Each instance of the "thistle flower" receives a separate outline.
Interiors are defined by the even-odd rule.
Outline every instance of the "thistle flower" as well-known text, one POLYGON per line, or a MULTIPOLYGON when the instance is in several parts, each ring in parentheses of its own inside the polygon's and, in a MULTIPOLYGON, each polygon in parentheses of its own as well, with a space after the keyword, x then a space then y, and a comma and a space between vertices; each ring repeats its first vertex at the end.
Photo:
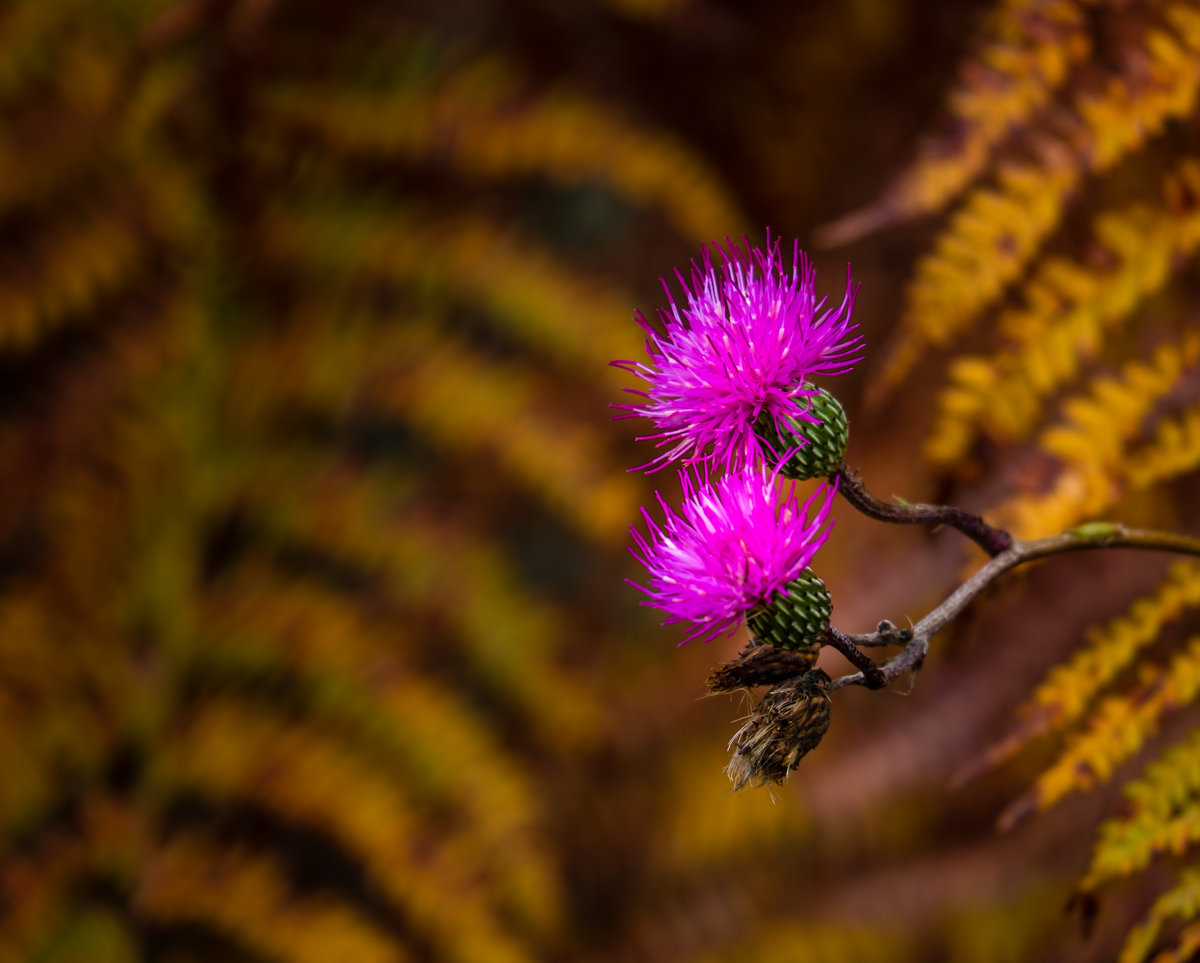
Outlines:
POLYGON ((641 403, 614 406, 625 412, 617 417, 646 417, 659 430, 640 439, 654 439, 664 451, 641 468, 656 470, 677 459, 711 462, 730 472, 770 457, 774 452, 756 435, 755 422, 788 429, 787 417, 816 424, 807 400, 817 392, 807 381, 813 376, 843 374, 860 358, 854 356, 861 342, 850 319, 856 290, 847 271, 846 291, 839 307, 823 310, 826 300, 815 298, 815 270, 795 243, 790 272, 785 271, 778 243, 768 240, 766 250, 751 247, 747 239, 744 250, 727 241, 728 250, 715 245, 721 263, 714 265, 711 248, 702 250, 703 268, 693 260, 689 284, 678 270, 675 274, 686 296, 682 308, 663 279, 669 307, 658 312, 662 331, 656 330, 640 312, 635 316, 647 335, 648 363, 615 360, 613 364, 646 381, 646 390, 626 389, 644 399, 641 403))
POLYGON ((830 534, 827 522, 835 487, 823 484, 799 507, 792 485, 777 487, 778 472, 749 468, 723 477, 714 485, 694 472, 679 471, 684 494, 681 511, 676 514, 658 494, 665 520, 661 526, 643 509, 649 537, 631 525, 631 553, 646 567, 650 576, 648 587, 629 582, 650 597, 642 602, 667 612, 663 625, 689 621, 695 625, 684 641, 699 637, 707 641, 736 628, 748 613, 788 598, 789 587, 804 573, 816 552, 830 534))

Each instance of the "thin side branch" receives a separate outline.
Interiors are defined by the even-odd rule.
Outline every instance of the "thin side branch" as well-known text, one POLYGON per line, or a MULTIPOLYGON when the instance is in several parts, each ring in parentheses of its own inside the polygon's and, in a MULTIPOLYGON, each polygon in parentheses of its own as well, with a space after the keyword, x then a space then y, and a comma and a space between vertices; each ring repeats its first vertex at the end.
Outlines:
POLYGON ((850 637, 831 626, 826 631, 824 642, 838 651, 860 670, 859 676, 863 679, 862 684, 871 689, 882 689, 889 683, 878 665, 857 647, 850 637))
POLYGON ((895 645, 905 633, 912 633, 901 652, 885 663, 875 666, 876 671, 860 672, 833 680, 831 690, 854 684, 877 688, 881 677, 887 684, 918 668, 926 656, 931 638, 962 612, 970 602, 1000 576, 1017 566, 1042 558, 1074 551, 1111 548, 1128 548, 1179 553, 1200 557, 1200 539, 1175 534, 1131 529, 1117 523, 1093 522, 1047 538, 1013 542, 1009 548, 991 559, 938 606, 909 630, 900 631, 890 622, 881 623, 877 633, 845 637, 858 646, 895 645))
POLYGON ((1013 537, 1007 532, 993 527, 984 522, 980 516, 952 506, 936 506, 925 504, 901 504, 885 502, 877 498, 867 490, 861 478, 844 462, 834 476, 838 482, 838 492, 857 509, 869 517, 881 521, 904 524, 946 525, 956 529, 977 543, 992 558, 999 556, 1013 545, 1013 537))

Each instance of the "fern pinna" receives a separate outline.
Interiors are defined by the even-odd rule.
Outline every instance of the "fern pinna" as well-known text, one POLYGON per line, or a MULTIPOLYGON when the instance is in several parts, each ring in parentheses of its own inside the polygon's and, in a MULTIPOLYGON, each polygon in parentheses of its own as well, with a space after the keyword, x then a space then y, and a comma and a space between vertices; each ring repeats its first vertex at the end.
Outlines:
MULTIPOLYGON (((878 202, 828 227, 825 238, 840 242, 891 223, 937 212, 947 217, 920 259, 875 394, 876 402, 933 367, 927 359, 936 351, 948 373, 927 437, 926 456, 992 523, 1026 540, 1056 531, 1099 532, 1087 520, 1119 515, 1195 526, 1189 504, 1200 464, 1200 369, 1197 355, 1195 282, 1200 6, 1189 2, 996 4, 948 100, 951 134, 935 136, 878 202), (979 484, 988 472, 1000 482, 979 484)), ((1011 733, 965 765, 961 776, 976 776, 1038 741, 1059 745, 1028 791, 1000 814, 1001 828, 1112 780, 1125 781, 1126 800, 1099 829, 1091 862, 1072 901, 1097 913, 1126 877, 1138 877, 1166 857, 1190 859, 1198 804, 1193 788, 1197 684, 1197 568, 1183 561, 1114 619, 1090 629, 1085 642, 1037 687, 1011 733)), ((1195 952, 1199 911, 1194 874, 1184 867, 1176 884, 1152 904, 1139 893, 1144 920, 1124 938, 1121 961, 1188 959, 1195 952)))
MULTIPOLYGON (((955 520, 987 550, 1002 528, 1027 541, 1104 516, 1143 528, 1188 530, 1198 433, 1194 396, 1196 4, 1081 2, 793 4, 609 0, 569 5, 298 0, 12 0, 0 9, 0 365, 4 366, 0 514, 0 960, 887 960, 1059 961, 1086 957, 1058 911, 1073 890, 1109 951, 1184 959, 1196 942, 1190 848, 1194 570, 1146 565, 1089 621, 1043 623, 1045 647, 974 645, 961 636, 931 647, 913 698, 895 706, 837 680, 844 670, 809 640, 775 658, 739 657, 745 639, 661 651, 617 575, 635 577, 620 536, 654 486, 675 506, 674 473, 626 473, 643 452, 602 414, 629 378, 599 362, 637 356, 642 338, 628 314, 656 303, 655 279, 714 241, 802 237, 831 308, 841 303, 846 261, 865 288, 853 311, 871 352, 835 384, 855 429, 847 457, 875 484, 968 506, 955 520), (949 119, 878 203, 824 233, 857 247, 821 254, 802 228, 862 200, 977 13, 979 29, 947 101, 949 119), (798 743, 779 743, 742 695, 696 702, 695 683, 724 645, 725 682, 781 680, 819 655, 823 667, 767 704, 798 743), (887 279, 926 238, 902 223, 946 213, 947 223, 921 260, 889 354, 887 279), (1127 802, 1104 798, 1094 860, 1053 857, 1104 779, 1127 784, 1127 802), (730 795, 722 741, 741 730, 730 774, 747 785, 794 769, 796 747, 823 739, 783 788, 730 795), (980 718, 1020 691, 1031 706, 990 754, 980 718), (928 420, 929 470, 907 454, 905 398, 928 420), (994 768, 957 796, 942 792, 947 767, 994 768), (981 823, 1045 810, 996 843, 981 823)), ((794 583, 867 631, 834 640, 870 674, 872 640, 909 652, 903 579, 945 580, 963 564, 944 533, 893 568, 832 501, 837 530, 794 583)), ((919 522, 925 509, 876 500, 847 471, 838 486, 868 512, 919 522)), ((1079 557, 1047 564, 1013 593, 1052 581, 1079 557)), ((1013 625, 981 596, 982 632, 1013 625)), ((789 453, 779 422, 763 444, 789 453)))
MULTIPOLYGON (((546 777, 598 746, 606 714, 571 643, 569 604, 535 588, 544 572, 522 572, 526 538, 564 539, 602 557, 639 495, 633 479, 613 470, 615 440, 593 424, 610 382, 577 377, 594 357, 630 351, 623 296, 554 251, 536 228, 513 231, 494 210, 436 201, 438 177, 504 201, 533 177, 567 190, 591 183, 667 226, 690 232, 738 222, 737 207, 704 163, 673 137, 566 88, 542 98, 504 56, 425 55, 455 34, 393 7, 127 1, 107 6, 18 0, 0 13, 0 100, 4 103, 0 344, 5 372, 3 554, 6 577, 0 611, 0 749, 6 775, 0 795, 0 958, 7 960, 536 960, 559 951, 570 933, 557 791, 546 777), (536 524, 503 530, 514 500, 536 524), (446 119, 459 126, 452 151, 443 150, 446 119)), ((598 606, 588 633, 616 632, 598 606)))

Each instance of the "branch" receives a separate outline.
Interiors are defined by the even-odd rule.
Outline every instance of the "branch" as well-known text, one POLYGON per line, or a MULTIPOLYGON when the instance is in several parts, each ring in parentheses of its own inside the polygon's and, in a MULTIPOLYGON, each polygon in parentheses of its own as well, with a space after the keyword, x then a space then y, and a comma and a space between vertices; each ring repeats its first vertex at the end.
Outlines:
POLYGON ((877 498, 866 489, 861 478, 844 462, 833 477, 838 480, 838 491, 857 509, 873 519, 892 523, 911 524, 947 525, 958 530, 978 544, 993 558, 999 556, 1014 544, 1011 534, 986 524, 980 516, 952 506, 936 506, 925 504, 900 504, 885 502, 877 498))
POLYGON ((903 650, 889 661, 878 666, 878 671, 860 672, 833 680, 831 690, 851 685, 879 686, 879 679, 888 684, 918 668, 926 655, 931 638, 953 619, 978 595, 1000 576, 1019 565, 1050 556, 1074 551, 1111 548, 1129 548, 1169 552, 1200 556, 1200 539, 1175 534, 1131 529, 1116 523, 1092 522, 1046 538, 1012 542, 1009 548, 997 554, 932 611, 909 630, 898 630, 889 622, 881 623, 876 633, 843 637, 857 646, 894 645, 911 632, 903 650))
POLYGON ((884 675, 879 665, 872 660, 859 649, 852 638, 842 633, 830 625, 826 630, 824 643, 836 649, 861 671, 857 674, 862 678, 862 684, 871 689, 885 688, 889 681, 884 675))

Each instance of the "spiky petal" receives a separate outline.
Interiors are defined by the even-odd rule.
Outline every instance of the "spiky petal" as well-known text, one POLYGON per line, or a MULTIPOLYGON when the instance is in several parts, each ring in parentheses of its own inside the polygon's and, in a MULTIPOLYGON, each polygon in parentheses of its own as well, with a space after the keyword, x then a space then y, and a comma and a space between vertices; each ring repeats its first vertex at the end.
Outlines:
POLYGON ((658 495, 665 517, 661 526, 643 509, 648 535, 631 525, 631 553, 647 568, 650 577, 646 587, 630 581, 649 597, 643 602, 667 612, 666 624, 693 622, 686 640, 698 637, 709 640, 736 628, 749 611, 776 598, 806 568, 829 534, 828 518, 836 486, 822 485, 800 506, 792 483, 779 487, 777 473, 758 468, 746 468, 712 483, 694 471, 680 471, 684 499, 678 514, 658 495))
POLYGON ((730 243, 702 250, 702 266, 693 261, 689 281, 675 272, 686 297, 681 307, 663 280, 669 307, 658 312, 661 331, 652 326, 640 312, 635 316, 647 334, 648 363, 629 361, 612 362, 647 382, 645 390, 626 389, 644 399, 639 403, 615 406, 624 412, 617 417, 646 417, 658 430, 641 438, 656 440, 661 453, 641 468, 656 470, 677 459, 708 462, 731 472, 773 456, 756 435, 754 423, 764 416, 782 429, 788 426, 785 418, 814 422, 807 399, 815 393, 810 377, 843 373, 854 365, 861 342, 850 319, 856 290, 847 271, 847 287, 839 307, 826 309, 815 293, 815 270, 795 243, 790 271, 785 270, 778 242, 772 244, 768 235, 766 250, 751 247, 747 239, 744 249, 730 243))

